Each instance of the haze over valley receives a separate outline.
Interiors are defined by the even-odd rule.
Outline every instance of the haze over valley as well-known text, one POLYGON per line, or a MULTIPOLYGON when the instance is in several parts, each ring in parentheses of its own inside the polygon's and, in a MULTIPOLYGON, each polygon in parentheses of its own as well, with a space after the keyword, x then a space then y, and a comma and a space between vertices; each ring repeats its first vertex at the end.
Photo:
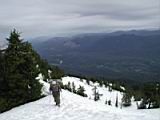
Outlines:
POLYGON ((143 82, 144 81, 149 81, 160 80, 160 62, 159 64, 160 58, 160 31, 158 30, 151 31, 143 30, 133 30, 131 31, 119 31, 111 33, 92 33, 76 35, 71 37, 54 37, 44 39, 44 37, 42 42, 37 42, 36 43, 37 39, 32 40, 34 46, 38 52, 52 64, 56 64, 62 68, 68 73, 72 74, 99 77, 111 79, 130 80, 134 80, 143 82))

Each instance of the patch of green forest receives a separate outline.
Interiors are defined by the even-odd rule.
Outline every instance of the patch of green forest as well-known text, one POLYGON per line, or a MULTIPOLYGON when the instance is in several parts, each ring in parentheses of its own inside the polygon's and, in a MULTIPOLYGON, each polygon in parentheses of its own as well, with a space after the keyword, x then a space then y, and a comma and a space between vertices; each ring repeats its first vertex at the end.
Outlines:
POLYGON ((41 72, 45 80, 49 79, 48 69, 49 70, 53 71, 50 76, 50 78, 61 78, 64 74, 64 72, 59 68, 57 66, 49 65, 47 61, 41 58, 39 54, 33 49, 32 45, 28 42, 24 42, 24 40, 20 39, 20 33, 15 30, 13 30, 10 34, 10 35, 6 40, 8 41, 8 45, 6 49, 0 50, 0 113, 10 109, 16 106, 32 101, 36 100, 42 97, 41 90, 42 86, 38 80, 36 80, 37 75, 41 72))

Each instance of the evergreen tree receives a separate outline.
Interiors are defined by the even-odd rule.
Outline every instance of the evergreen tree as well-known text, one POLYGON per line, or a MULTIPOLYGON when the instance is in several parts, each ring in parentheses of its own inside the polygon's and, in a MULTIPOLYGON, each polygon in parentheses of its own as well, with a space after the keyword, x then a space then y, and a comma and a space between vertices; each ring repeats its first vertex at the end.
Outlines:
POLYGON ((137 105, 137 109, 146 109, 146 102, 143 98, 140 103, 139 105, 137 101, 136 103, 137 105))
POLYGON ((37 53, 37 58, 38 62, 39 72, 43 74, 44 80, 45 81, 47 82, 47 78, 48 80, 50 76, 49 75, 48 70, 50 69, 50 65, 48 64, 47 60, 43 59, 42 60, 38 54, 37 53))
POLYGON ((122 99, 122 104, 125 108, 126 107, 131 105, 131 95, 128 93, 124 93, 122 99))
POLYGON ((89 86, 90 85, 90 81, 87 79, 86 78, 86 82, 89 86))
POLYGON ((112 106, 110 105, 112 105, 111 100, 108 100, 108 105, 112 106))
POLYGON ((75 85, 73 81, 72 83, 72 92, 75 93, 76 93, 75 85))
POLYGON ((24 57, 24 61, 22 65, 21 63, 19 66, 20 73, 24 75, 24 78, 28 81, 29 81, 28 87, 29 91, 30 98, 29 98, 30 100, 38 98, 41 96, 41 87, 42 87, 40 83, 38 83, 40 82, 34 79, 38 76, 39 71, 37 67, 35 67, 39 64, 38 59, 40 59, 38 55, 33 49, 31 45, 32 44, 30 44, 27 42, 26 41, 23 45, 23 49, 22 54, 24 55, 23 59, 24 57))
MULTIPOLYGON (((3 86, 2 82, 3 84, 4 76, 4 70, 5 72, 4 67, 4 59, 3 54, 1 49, 0 52, 0 88, 1 90, 3 86)), ((1 91, 0 90, 0 92, 1 92, 1 91)))
POLYGON ((4 109, 8 106, 7 105, 5 97, 5 93, 7 86, 5 80, 5 68, 4 64, 5 66, 4 61, 4 53, 3 55, 2 50, 0 50, 0 112, 6 110, 4 109))
POLYGON ((93 90, 94 100, 94 101, 98 101, 100 99, 100 95, 98 91, 97 92, 97 87, 96 86, 91 90, 93 90))
POLYGON ((8 87, 7 96, 9 96, 10 97, 6 99, 9 99, 9 105, 14 106, 17 104, 20 104, 24 102, 27 102, 27 97, 29 93, 28 92, 28 88, 29 80, 25 80, 24 75, 19 72, 21 72, 20 65, 22 65, 25 61, 23 57, 25 56, 23 55, 22 54, 23 48, 23 44, 21 39, 19 33, 18 33, 14 30, 11 34, 9 38, 7 39, 8 41, 8 47, 5 52, 5 68, 6 76, 7 74, 5 81, 7 82, 7 86, 6 90, 8 87))
POLYGON ((77 94, 83 96, 83 97, 87 97, 87 94, 84 93, 85 90, 83 86, 79 86, 79 88, 77 90, 77 94))
POLYGON ((66 84, 66 89, 70 91, 71 92, 72 92, 71 83, 69 81, 67 85, 66 84))
POLYGON ((159 108, 160 106, 160 96, 159 98, 160 94, 159 92, 160 86, 159 88, 159 83, 147 83, 143 86, 142 90, 144 94, 143 97, 144 102, 145 100, 145 104, 148 104, 148 109, 155 108, 159 108))
POLYGON ((36 66, 38 63, 38 55, 33 49, 31 45, 27 42, 23 42, 22 38, 21 40, 20 38, 20 34, 14 30, 13 30, 10 35, 11 36, 7 39, 8 43, 8 46, 6 50, 5 51, 3 59, 4 59, 3 68, 6 69, 2 71, 4 71, 2 83, 3 87, 4 86, 1 92, 4 93, 0 96, 4 96, 0 98, 0 112, 4 111, 20 104, 31 101, 37 99, 41 97, 41 84, 36 80, 34 79, 38 76, 38 72, 39 72, 36 66), (3 105, 1 104, 2 102, 3 104, 3 105))
POLYGON ((64 71, 58 67, 57 66, 53 66, 53 64, 50 69, 51 69, 52 73, 51 74, 51 78, 54 79, 59 79, 64 76, 64 71))
POLYGON ((115 106, 118 107, 118 95, 117 93, 116 100, 115 106))

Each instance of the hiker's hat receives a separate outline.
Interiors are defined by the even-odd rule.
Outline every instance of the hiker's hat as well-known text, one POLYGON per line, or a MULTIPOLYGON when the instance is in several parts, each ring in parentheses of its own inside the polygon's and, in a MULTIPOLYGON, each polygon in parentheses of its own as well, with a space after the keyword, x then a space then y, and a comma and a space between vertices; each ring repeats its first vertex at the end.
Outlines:
POLYGON ((52 84, 56 84, 56 81, 52 81, 52 84))

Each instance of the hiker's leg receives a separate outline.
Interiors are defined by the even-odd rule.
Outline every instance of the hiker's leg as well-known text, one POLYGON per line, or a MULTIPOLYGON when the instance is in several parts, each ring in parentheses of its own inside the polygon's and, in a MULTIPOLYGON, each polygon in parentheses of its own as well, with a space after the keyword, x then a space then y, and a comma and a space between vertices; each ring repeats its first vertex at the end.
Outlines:
POLYGON ((57 93, 54 93, 54 99, 57 106, 57 93))
POLYGON ((56 94, 54 93, 52 93, 54 100, 55 103, 56 101, 56 94))
POLYGON ((58 92, 57 95, 57 104, 60 105, 60 92, 58 92))
POLYGON ((59 105, 60 103, 60 93, 57 92, 55 95, 55 99, 56 105, 59 105))

